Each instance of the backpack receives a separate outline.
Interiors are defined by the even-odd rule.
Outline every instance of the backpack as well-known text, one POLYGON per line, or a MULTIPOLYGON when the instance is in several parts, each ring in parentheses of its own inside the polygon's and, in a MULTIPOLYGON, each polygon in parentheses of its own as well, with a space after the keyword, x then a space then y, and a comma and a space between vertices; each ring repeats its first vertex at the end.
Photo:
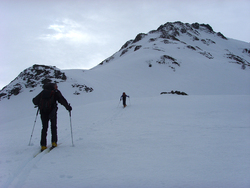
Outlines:
POLYGON ((56 103, 55 98, 55 92, 54 90, 50 90, 44 89, 41 95, 41 97, 39 105, 40 112, 48 114, 52 111, 55 106, 56 103))

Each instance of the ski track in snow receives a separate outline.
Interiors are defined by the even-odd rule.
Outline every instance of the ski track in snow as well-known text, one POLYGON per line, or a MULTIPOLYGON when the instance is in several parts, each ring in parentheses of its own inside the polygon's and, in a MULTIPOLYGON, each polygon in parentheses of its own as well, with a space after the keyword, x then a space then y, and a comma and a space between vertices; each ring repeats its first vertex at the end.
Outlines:
MULTIPOLYGON (((250 169, 250 165, 247 161, 250 153, 246 149, 250 143, 248 136, 249 130, 249 96, 189 96, 185 97, 179 96, 164 95, 155 97, 133 98, 125 109, 115 101, 98 102, 75 107, 72 112, 72 118, 75 147, 71 147, 71 139, 68 113, 61 107, 58 113, 58 129, 59 141, 65 145, 48 154, 42 153, 33 159, 32 150, 39 145, 41 123, 37 122, 32 142, 34 146, 26 148, 24 152, 15 154, 15 152, 3 152, 0 165, 9 170, 10 174, 2 172, 0 187, 6 188, 37 187, 93 187, 97 188, 116 187, 137 187, 141 188, 180 187, 190 188, 197 187, 247 188, 250 183, 247 177, 247 173, 250 169), (17 167, 2 163, 4 159, 10 159, 17 167), (20 162, 20 158, 27 159, 20 162)), ((16 121, 3 123, 1 134, 6 134, 10 131, 14 137, 6 137, 7 142, 19 143, 19 136, 26 138, 27 143, 33 119, 33 112, 31 117, 22 120, 23 124, 31 124, 19 130, 13 129, 16 121)), ((11 150, 18 151, 24 147, 20 144, 16 146, 11 145, 11 150)), ((48 141, 51 136, 48 134, 48 141)))
POLYGON ((44 152, 41 153, 36 156, 37 157, 32 156, 30 157, 17 168, 12 175, 11 175, 3 186, 5 188, 10 187, 14 187, 18 188, 19 187, 23 187, 24 184, 26 180, 29 176, 29 175, 33 168, 35 168, 36 164, 40 163, 39 162, 46 153, 44 152))

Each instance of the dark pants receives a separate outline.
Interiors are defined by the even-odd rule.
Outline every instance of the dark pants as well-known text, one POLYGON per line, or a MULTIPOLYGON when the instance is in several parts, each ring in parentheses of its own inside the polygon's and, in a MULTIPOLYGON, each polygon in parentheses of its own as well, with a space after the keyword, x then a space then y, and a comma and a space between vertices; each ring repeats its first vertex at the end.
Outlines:
POLYGON ((127 96, 123 97, 123 105, 125 108, 126 104, 126 97, 127 96))
POLYGON ((43 127, 41 133, 41 143, 40 141, 41 146, 47 146, 47 132, 49 124, 49 120, 51 123, 51 142, 56 142, 57 144, 57 110, 55 109, 49 114, 45 114, 41 113, 41 119, 43 127))

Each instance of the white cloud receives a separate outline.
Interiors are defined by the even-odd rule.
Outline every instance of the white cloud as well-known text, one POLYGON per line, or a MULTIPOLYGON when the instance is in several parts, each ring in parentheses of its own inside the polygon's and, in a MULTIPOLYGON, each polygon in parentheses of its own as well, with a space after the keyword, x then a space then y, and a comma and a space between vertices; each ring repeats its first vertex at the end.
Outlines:
POLYGON ((85 31, 83 30, 85 30, 80 24, 73 20, 68 19, 64 19, 61 21, 56 21, 59 23, 53 24, 48 26, 48 34, 43 34, 38 38, 45 40, 51 41, 56 40, 56 41, 61 40, 68 41, 70 44, 70 42, 79 43, 87 43, 94 42, 95 37, 89 33, 85 31), (52 35, 51 33, 52 31, 52 35))
POLYGON ((59 25, 53 24, 55 25, 51 25, 47 28, 50 29, 51 29, 60 33, 62 33, 64 31, 65 27, 66 26, 60 25, 59 25))

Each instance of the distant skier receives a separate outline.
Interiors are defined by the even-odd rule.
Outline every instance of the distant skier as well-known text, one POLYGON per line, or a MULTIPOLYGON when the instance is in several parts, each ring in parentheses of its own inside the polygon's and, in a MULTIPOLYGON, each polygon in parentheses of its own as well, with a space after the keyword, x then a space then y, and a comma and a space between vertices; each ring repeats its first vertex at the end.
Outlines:
POLYGON ((129 96, 125 94, 127 93, 123 92, 122 96, 120 97, 120 101, 123 100, 123 104, 124 108, 127 106, 126 103, 126 97, 130 98, 129 97, 129 96))
POLYGON ((41 151, 47 149, 47 133, 49 121, 51 122, 51 137, 52 147, 56 147, 57 145, 57 112, 58 108, 57 105, 57 101, 61 104, 70 112, 73 109, 70 105, 58 89, 57 84, 51 83, 50 83, 43 86, 43 91, 42 91, 34 98, 33 99, 33 103, 38 106, 40 111, 42 124, 41 139, 40 143, 41 147, 41 151))

